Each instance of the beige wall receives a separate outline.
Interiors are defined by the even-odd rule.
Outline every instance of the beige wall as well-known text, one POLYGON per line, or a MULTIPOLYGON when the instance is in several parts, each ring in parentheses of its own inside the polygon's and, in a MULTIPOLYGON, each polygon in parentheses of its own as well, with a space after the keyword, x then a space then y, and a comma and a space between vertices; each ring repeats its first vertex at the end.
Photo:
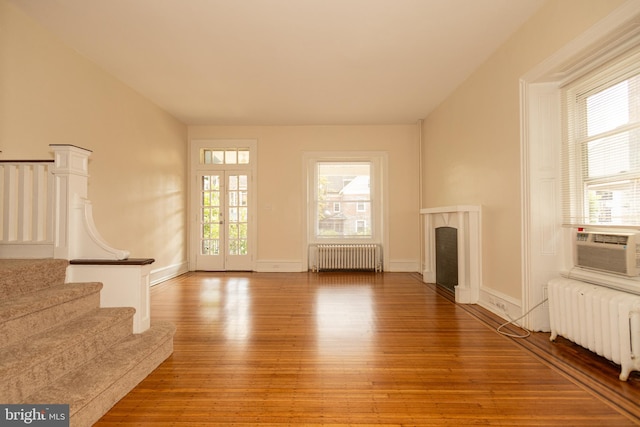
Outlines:
POLYGON ((48 144, 73 144, 93 151, 90 161, 89 197, 93 204, 94 217, 98 230, 111 246, 131 251, 131 257, 151 257, 156 259, 153 270, 186 262, 186 226, 185 208, 187 151, 187 127, 76 52, 66 47, 12 5, 0 0, 0 147, 2 159, 52 159, 48 144))
POLYGON ((255 127, 189 126, 189 139, 258 139, 258 261, 300 262, 303 257, 304 232, 302 226, 305 213, 303 198, 303 153, 311 151, 352 151, 357 150, 384 151, 388 153, 389 239, 388 253, 391 262, 398 268, 402 265, 417 264, 419 259, 420 240, 417 231, 419 227, 419 201, 418 129, 416 125, 400 125, 396 126, 279 126, 255 127))
MULTIPOLYGON (((304 151, 334 150, 380 150, 389 152, 389 258, 398 265, 417 263, 420 246, 418 208, 480 203, 483 207, 483 285, 518 299, 521 289, 520 198, 519 77, 615 8, 623 0, 549 0, 544 7, 423 122, 423 206, 419 206, 417 126, 235 127, 205 126, 189 127, 189 138, 256 138, 259 144, 258 259, 293 261, 302 259, 302 155, 304 151)), ((49 144, 73 144, 92 150, 89 192, 98 229, 112 246, 130 250, 134 257, 156 257, 155 269, 186 262, 186 226, 187 127, 74 51, 64 46, 13 6, 0 0, 0 155, 2 159, 50 158, 49 144)))
POLYGON ((528 71, 621 4, 623 0, 550 0, 506 43, 500 48, 423 122, 423 208, 468 204, 477 204, 483 206, 483 248, 482 252, 483 286, 516 298, 521 297, 521 190, 519 100, 519 78, 528 71))

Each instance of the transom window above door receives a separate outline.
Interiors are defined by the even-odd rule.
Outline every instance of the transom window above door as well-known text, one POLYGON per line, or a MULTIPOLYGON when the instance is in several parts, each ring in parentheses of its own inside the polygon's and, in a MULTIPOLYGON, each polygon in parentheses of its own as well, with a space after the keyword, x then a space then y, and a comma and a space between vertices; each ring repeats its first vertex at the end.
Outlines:
POLYGON ((209 165, 223 165, 250 164, 250 148, 200 148, 200 164, 209 165))

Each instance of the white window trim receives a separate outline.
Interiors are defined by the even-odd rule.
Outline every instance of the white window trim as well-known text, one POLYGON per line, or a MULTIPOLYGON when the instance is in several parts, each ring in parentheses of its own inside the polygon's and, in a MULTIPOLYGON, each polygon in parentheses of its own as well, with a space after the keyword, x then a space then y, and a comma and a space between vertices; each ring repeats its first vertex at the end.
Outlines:
MULTIPOLYGON (((552 278, 562 275, 603 284, 623 290, 639 292, 639 280, 591 272, 573 268, 572 245, 572 229, 562 227, 560 154, 561 150, 561 99, 560 88, 564 83, 592 70, 619 54, 635 43, 640 31, 636 23, 640 18, 640 3, 633 1, 627 1, 602 20, 523 76, 520 82, 521 116, 522 262, 522 313, 527 313, 546 297, 546 283, 552 278)), ((523 326, 536 331, 549 331, 548 310, 538 309, 527 315, 523 320, 523 326)))
MULTIPOLYGON (((385 249, 389 240, 388 231, 388 172, 388 153, 383 151, 314 151, 303 153, 302 172, 304 185, 303 190, 302 222, 303 232, 303 265, 308 265, 309 245, 320 243, 340 243, 355 242, 380 244, 385 249), (371 208, 374 231, 371 238, 337 239, 316 239, 313 227, 315 218, 314 213, 314 199, 315 172, 317 163, 327 161, 367 161, 372 163, 372 176, 371 180, 372 198, 371 208)), ((383 270, 388 270, 388 250, 383 250, 383 270)))

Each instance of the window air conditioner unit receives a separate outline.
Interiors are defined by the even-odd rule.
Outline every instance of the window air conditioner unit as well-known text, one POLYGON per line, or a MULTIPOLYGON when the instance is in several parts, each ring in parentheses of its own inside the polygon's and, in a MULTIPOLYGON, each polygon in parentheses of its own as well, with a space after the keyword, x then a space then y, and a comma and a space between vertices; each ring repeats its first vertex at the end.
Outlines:
POLYGON ((640 254, 638 246, 638 235, 634 233, 618 233, 586 232, 580 231, 576 233, 575 250, 575 265, 590 269, 629 276, 638 276, 640 273, 640 254))

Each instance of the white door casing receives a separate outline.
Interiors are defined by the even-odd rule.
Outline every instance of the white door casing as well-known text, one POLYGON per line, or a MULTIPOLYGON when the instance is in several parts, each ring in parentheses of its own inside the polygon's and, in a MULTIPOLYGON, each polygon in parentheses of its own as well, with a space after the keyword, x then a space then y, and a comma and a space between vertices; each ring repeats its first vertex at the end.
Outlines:
POLYGON ((253 179, 257 161, 255 140, 191 140, 190 243, 190 270, 218 271, 233 270, 254 271, 254 257, 256 245, 255 214, 255 184, 253 179))

